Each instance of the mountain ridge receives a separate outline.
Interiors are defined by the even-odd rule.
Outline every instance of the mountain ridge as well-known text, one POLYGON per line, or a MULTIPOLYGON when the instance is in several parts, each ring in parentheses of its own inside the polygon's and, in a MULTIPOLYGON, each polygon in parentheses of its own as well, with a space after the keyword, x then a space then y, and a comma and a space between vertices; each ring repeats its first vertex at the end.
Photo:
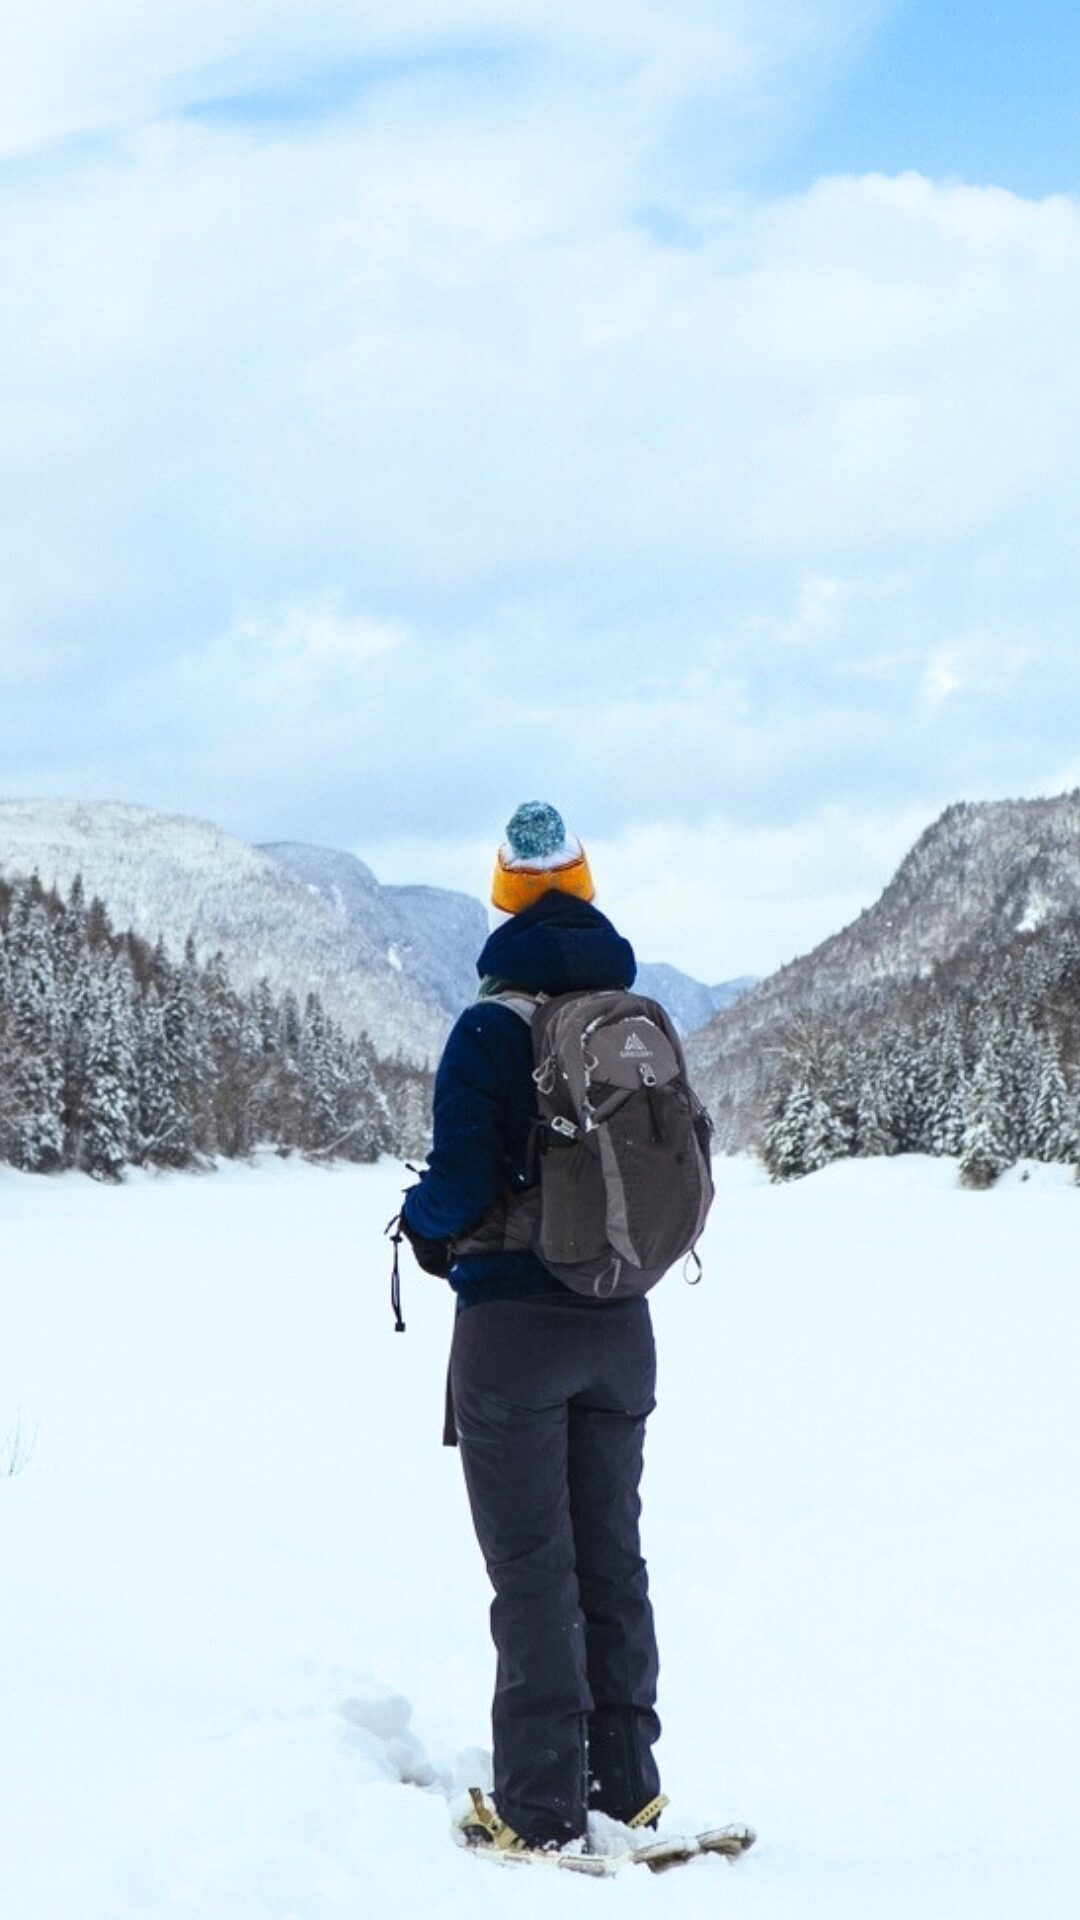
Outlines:
POLYGON ((793 1023, 814 1024, 859 997, 884 993, 967 953, 1003 949, 1016 938, 1080 909, 1080 794, 1080 789, 1055 798, 954 803, 927 826, 875 902, 844 928, 775 973, 692 1036, 687 1053, 704 1098, 722 1115, 722 1144, 746 1144, 755 1107, 759 1108, 774 1077, 769 1054, 793 1023))
MULTIPOLYGON (((127 928, 152 943, 160 937, 178 958, 190 934, 202 962, 221 949, 239 989, 265 976, 277 992, 290 988, 301 1002, 315 988, 332 1018, 349 1031, 367 1033, 381 1057, 433 1063, 451 1024, 477 993, 476 959, 489 933, 486 908, 471 895, 421 884, 385 886, 356 854, 297 841, 247 842, 206 820, 120 801, 0 801, 0 873, 38 877, 65 894, 78 873, 88 894, 101 897, 116 928, 127 928)), ((741 980, 712 989, 667 963, 642 964, 641 989, 664 999, 683 1033, 711 1017, 718 1002, 745 987, 741 980)))
POLYGON ((66 893, 78 873, 88 894, 101 896, 117 928, 127 927, 152 942, 161 937, 173 953, 181 953, 189 933, 202 960, 222 949, 238 986, 254 985, 264 974, 276 988, 291 988, 302 1002, 310 989, 318 989, 328 1013, 352 1032, 367 1032, 384 1058, 395 1053, 420 1064, 438 1054, 448 1019, 369 938, 312 895, 267 854, 209 822, 120 802, 18 801, 0 803, 0 873, 25 874, 37 871, 43 883, 66 893))

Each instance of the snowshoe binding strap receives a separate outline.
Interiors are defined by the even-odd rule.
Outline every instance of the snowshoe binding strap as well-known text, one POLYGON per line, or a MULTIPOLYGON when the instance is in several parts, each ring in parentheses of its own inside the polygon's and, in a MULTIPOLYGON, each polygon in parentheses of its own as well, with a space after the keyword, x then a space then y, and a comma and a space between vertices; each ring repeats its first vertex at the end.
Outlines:
POLYGON ((631 1829, 638 1830, 654 1827, 661 1813, 669 1804, 668 1796, 661 1793, 647 1803, 626 1823, 631 1829))
POLYGON ((495 1809, 486 1799, 481 1789, 474 1787, 469 1789, 472 1811, 463 1815, 459 1825, 466 1840, 470 1845, 490 1846, 500 1852, 525 1851, 526 1844, 513 1828, 503 1821, 495 1809))

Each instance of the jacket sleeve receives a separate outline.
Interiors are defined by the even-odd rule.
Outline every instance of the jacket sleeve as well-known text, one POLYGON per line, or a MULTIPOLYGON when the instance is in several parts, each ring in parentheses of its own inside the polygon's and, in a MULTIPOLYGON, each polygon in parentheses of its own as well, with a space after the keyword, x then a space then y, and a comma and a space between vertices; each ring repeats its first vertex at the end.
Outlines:
POLYGON ((506 1116, 514 1050, 508 1022, 521 1023, 506 1008, 469 1008, 459 1019, 448 1040, 436 1075, 433 1114, 433 1143, 426 1172, 406 1196, 403 1210, 409 1226, 427 1239, 442 1240, 474 1225, 503 1194, 507 1149, 506 1116))

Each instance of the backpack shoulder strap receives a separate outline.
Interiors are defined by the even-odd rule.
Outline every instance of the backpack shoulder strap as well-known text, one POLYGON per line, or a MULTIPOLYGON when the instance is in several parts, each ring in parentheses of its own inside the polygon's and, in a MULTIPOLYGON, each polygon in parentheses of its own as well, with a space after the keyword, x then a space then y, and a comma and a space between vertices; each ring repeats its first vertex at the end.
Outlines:
POLYGON ((504 1006, 518 1016, 527 1026, 531 1027, 539 1007, 549 997, 541 993, 533 995, 511 990, 506 990, 484 996, 476 1001, 474 1005, 481 1006, 495 1004, 504 1006))

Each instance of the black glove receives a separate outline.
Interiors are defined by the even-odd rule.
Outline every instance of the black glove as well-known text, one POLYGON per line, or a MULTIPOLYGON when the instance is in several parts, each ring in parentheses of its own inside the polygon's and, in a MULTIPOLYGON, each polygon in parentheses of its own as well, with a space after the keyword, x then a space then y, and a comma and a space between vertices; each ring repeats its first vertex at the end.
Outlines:
POLYGON ((410 1226, 403 1209, 400 1216, 400 1229, 409 1242, 414 1256, 418 1264, 426 1273, 443 1278, 448 1276, 451 1260, 449 1239, 428 1239, 410 1226))

